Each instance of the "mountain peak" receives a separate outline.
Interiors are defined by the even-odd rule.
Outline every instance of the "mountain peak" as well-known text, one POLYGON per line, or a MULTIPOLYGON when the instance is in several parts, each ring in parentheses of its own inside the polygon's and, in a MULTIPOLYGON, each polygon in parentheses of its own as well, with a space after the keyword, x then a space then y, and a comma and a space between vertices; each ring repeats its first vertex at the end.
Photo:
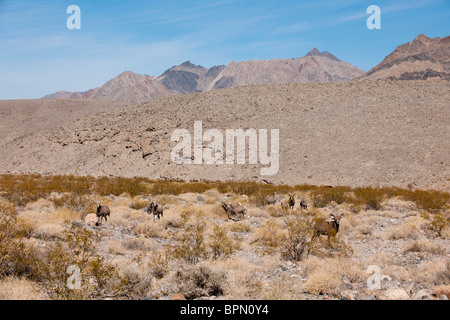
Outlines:
POLYGON ((125 77, 136 76, 136 75, 140 76, 140 75, 136 73, 129 70, 125 70, 127 71, 124 71, 116 77, 121 77, 119 78, 125 77))
POLYGON ((415 38, 414 41, 427 41, 431 39, 424 34, 421 34, 415 38))
POLYGON ((198 65, 196 65, 192 63, 188 60, 189 61, 186 61, 180 65, 178 66, 181 67, 188 68, 192 69, 203 68, 202 66, 198 65))
POLYGON ((316 55, 320 55, 320 51, 316 48, 313 48, 313 49, 309 51, 306 55, 307 56, 316 55))
POLYGON ((314 48, 308 52, 305 56, 319 56, 326 57, 332 60, 339 61, 341 61, 332 54, 326 51, 321 52, 316 48, 314 48))

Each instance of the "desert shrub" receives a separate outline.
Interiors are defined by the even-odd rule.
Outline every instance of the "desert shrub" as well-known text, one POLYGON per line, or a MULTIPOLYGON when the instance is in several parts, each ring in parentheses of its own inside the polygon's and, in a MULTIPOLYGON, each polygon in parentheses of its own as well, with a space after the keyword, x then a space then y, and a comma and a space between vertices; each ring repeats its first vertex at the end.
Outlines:
POLYGON ((31 263, 34 257, 34 251, 29 249, 26 244, 25 238, 29 233, 28 228, 23 226, 17 218, 15 206, 9 202, 0 200, 0 278, 7 276, 23 276, 29 274, 31 271, 31 263))
POLYGON ((366 188, 357 188, 353 191, 356 198, 355 200, 356 204, 362 205, 367 209, 376 210, 380 210, 381 208, 381 201, 383 200, 385 193, 383 189, 376 189, 368 187, 366 188))
POLYGON ((446 216, 441 212, 437 212, 439 213, 432 214, 430 224, 429 222, 428 227, 431 231, 435 232, 440 238, 443 234, 443 231, 450 226, 450 216, 446 216))
POLYGON ((196 263, 208 256, 206 244, 205 233, 206 225, 205 221, 201 218, 197 218, 194 222, 186 225, 186 230, 182 232, 180 244, 173 247, 169 251, 171 256, 176 259, 181 259, 187 262, 192 263, 196 263))
POLYGON ((238 239, 230 237, 225 227, 215 224, 213 228, 213 231, 208 243, 208 248, 210 249, 211 253, 213 259, 218 259, 220 256, 225 258, 229 256, 241 247, 238 239))
POLYGON ((134 197, 129 205, 131 209, 139 210, 147 207, 149 201, 141 199, 137 197, 134 197))
POLYGON ((351 200, 347 194, 352 189, 348 187, 338 186, 336 187, 319 187, 311 191, 311 198, 315 207, 317 208, 321 208, 325 207, 329 205, 333 202, 337 204, 341 204, 345 202, 351 202, 351 200))
POLYGON ((202 262, 195 265, 183 265, 175 274, 175 281, 178 285, 177 291, 182 294, 188 299, 193 299, 206 296, 219 296, 224 294, 227 283, 226 272, 219 270, 214 270, 208 262, 202 262))
POLYGON ((120 270, 119 275, 120 283, 116 292, 117 295, 123 298, 135 300, 136 299, 144 297, 148 297, 149 293, 151 289, 152 280, 151 273, 147 270, 140 266, 135 267, 129 266, 126 268, 120 270))
POLYGON ((311 218, 306 215, 295 214, 284 217, 280 222, 277 220, 272 218, 265 222, 257 232, 258 237, 256 243, 262 246, 262 253, 267 254, 280 253, 281 257, 287 260, 295 261, 299 261, 308 255, 311 249, 316 249, 311 247, 310 237, 311 237, 310 229, 311 222, 311 218))
POLYGON ((80 195, 73 193, 65 193, 58 197, 53 197, 52 200, 56 207, 57 208, 65 207, 66 208, 70 208, 77 212, 84 213, 95 212, 95 204, 90 196, 84 195, 80 195))
POLYGON ((148 263, 149 268, 151 273, 154 277, 159 279, 164 277, 169 271, 169 262, 168 257, 166 252, 164 252, 164 256, 162 253, 158 252, 159 253, 154 253, 152 254, 148 263))
POLYGON ((448 204, 450 199, 450 195, 448 192, 444 192, 433 190, 415 190, 414 191, 404 192, 407 193, 402 196, 408 200, 415 202, 417 206, 421 209, 426 210, 430 212, 436 212, 445 208, 448 204))
POLYGON ((105 261, 104 258, 96 254, 96 243, 100 240, 100 236, 94 232, 71 224, 63 231, 64 241, 54 243, 46 250, 42 252, 40 257, 33 261, 34 271, 29 277, 40 285, 52 299, 97 299, 106 295, 114 295, 119 288, 120 279, 114 267, 105 261), (77 276, 79 276, 80 282, 79 288, 71 288, 69 285, 75 274, 68 274, 69 266, 75 266, 77 276))

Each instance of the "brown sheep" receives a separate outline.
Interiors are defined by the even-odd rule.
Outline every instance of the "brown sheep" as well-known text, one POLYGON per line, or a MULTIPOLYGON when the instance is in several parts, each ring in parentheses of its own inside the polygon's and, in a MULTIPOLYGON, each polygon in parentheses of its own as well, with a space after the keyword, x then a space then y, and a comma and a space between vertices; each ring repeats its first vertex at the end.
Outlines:
POLYGON ((222 202, 222 206, 227 214, 229 220, 232 217, 230 216, 239 217, 239 220, 244 219, 244 215, 246 214, 247 208, 241 204, 239 203, 228 203, 222 202))
POLYGON ((155 221, 155 215, 159 220, 163 215, 163 206, 159 204, 156 202, 151 201, 148 205, 147 209, 147 213, 149 214, 153 214, 153 221, 155 221))
POLYGON ((307 209, 307 204, 305 200, 303 198, 300 202, 300 209, 307 209))
POLYGON ((321 235, 325 235, 328 237, 328 241, 330 241, 330 238, 335 237, 339 230, 340 219, 342 218, 343 214, 337 216, 333 214, 331 214, 332 219, 330 220, 326 220, 322 218, 317 219, 313 228, 313 235, 311 239, 311 241, 315 239, 317 237, 321 235))
POLYGON ((276 204, 276 203, 278 200, 278 196, 276 192, 273 193, 275 194, 271 196, 267 196, 265 200, 266 200, 266 204, 276 204))
POLYGON ((289 206, 291 209, 292 211, 294 208, 295 204, 295 200, 294 195, 288 194, 289 198, 289 206))
POLYGON ((96 201, 97 206, 96 215, 97 215, 97 219, 96 226, 98 226, 101 224, 101 220, 104 218, 106 223, 107 221, 107 217, 110 216, 110 210, 108 206, 103 206, 101 205, 101 201, 97 202, 96 201))

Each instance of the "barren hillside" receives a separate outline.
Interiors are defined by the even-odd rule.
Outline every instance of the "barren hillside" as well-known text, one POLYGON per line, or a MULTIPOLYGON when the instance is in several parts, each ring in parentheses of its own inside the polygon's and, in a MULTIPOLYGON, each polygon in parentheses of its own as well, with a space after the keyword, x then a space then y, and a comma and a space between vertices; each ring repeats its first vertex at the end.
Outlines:
POLYGON ((19 138, 24 138, 30 135, 39 135, 40 132, 47 131, 61 127, 76 120, 91 114, 113 110, 127 105, 123 102, 99 100, 82 100, 78 99, 64 100, 51 100, 37 99, 35 100, 6 100, 0 101, 0 148, 4 149, 4 145, 19 138))
MULTIPOLYGON (((6 113, 2 122, 2 141, 0 159, 1 173, 26 173, 131 176, 142 176, 153 178, 228 180, 266 179, 273 183, 358 186, 365 185, 396 185, 405 187, 409 184, 423 188, 448 189, 450 181, 449 153, 450 147, 450 81, 372 81, 366 82, 343 82, 248 86, 215 90, 204 93, 173 96, 85 117, 62 126, 48 126, 49 131, 36 130, 30 135, 22 135, 24 128, 45 127, 43 119, 36 121, 32 114, 25 114, 20 122, 12 122, 10 114, 6 113), (271 176, 260 176, 260 165, 175 165, 171 160, 171 150, 177 144, 171 141, 171 134, 176 129, 188 129, 192 134, 194 121, 203 121, 203 130, 217 128, 225 134, 225 129, 280 129, 280 162, 278 174, 271 176)), ((51 117, 64 117, 62 113, 43 111, 47 115, 45 121, 55 124, 51 117)), ((6 102, 0 102, 0 110, 4 110, 6 102)))

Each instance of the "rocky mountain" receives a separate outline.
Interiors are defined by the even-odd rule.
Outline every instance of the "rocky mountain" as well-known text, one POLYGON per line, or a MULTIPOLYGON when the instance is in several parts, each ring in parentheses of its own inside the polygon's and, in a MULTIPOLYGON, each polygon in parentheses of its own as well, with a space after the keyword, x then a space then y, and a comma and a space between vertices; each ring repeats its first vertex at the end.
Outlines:
POLYGON ((364 71, 348 63, 341 61, 331 54, 327 52, 321 52, 315 48, 305 56, 293 59, 253 60, 238 62, 233 61, 223 70, 209 86, 207 90, 229 87, 247 85, 272 84, 291 83, 320 82, 345 81, 350 80, 362 75, 364 71))
POLYGON ((399 46, 379 64, 373 68, 360 78, 362 80, 376 80, 380 79, 399 80, 415 80, 436 78, 450 80, 450 36, 442 38, 438 37, 434 38, 430 38, 422 33, 411 42, 399 46))
POLYGON ((177 93, 176 91, 172 91, 162 83, 156 79, 147 75, 142 75, 129 71, 125 71, 100 87, 83 92, 72 92, 62 91, 42 97, 45 99, 91 99, 112 100, 116 101, 134 103, 172 95, 177 93))
POLYGON ((217 76, 226 66, 214 66, 208 69, 201 66, 192 64, 189 60, 180 65, 172 67, 156 78, 156 80, 161 82, 166 88, 183 94, 186 93, 193 93, 206 91, 210 83, 214 81, 217 76))
POLYGON ((155 77, 137 74, 130 71, 124 72, 100 87, 83 92, 72 92, 62 91, 42 97, 44 99, 96 99, 111 100, 134 103, 177 94, 203 92, 216 89, 246 85, 291 83, 344 81, 353 79, 362 75, 364 71, 338 59, 333 55, 325 51, 321 52, 314 47, 306 56, 292 59, 256 60, 237 62, 233 61, 227 66, 223 65, 206 68, 187 61, 177 66, 172 67, 160 75, 155 77))

